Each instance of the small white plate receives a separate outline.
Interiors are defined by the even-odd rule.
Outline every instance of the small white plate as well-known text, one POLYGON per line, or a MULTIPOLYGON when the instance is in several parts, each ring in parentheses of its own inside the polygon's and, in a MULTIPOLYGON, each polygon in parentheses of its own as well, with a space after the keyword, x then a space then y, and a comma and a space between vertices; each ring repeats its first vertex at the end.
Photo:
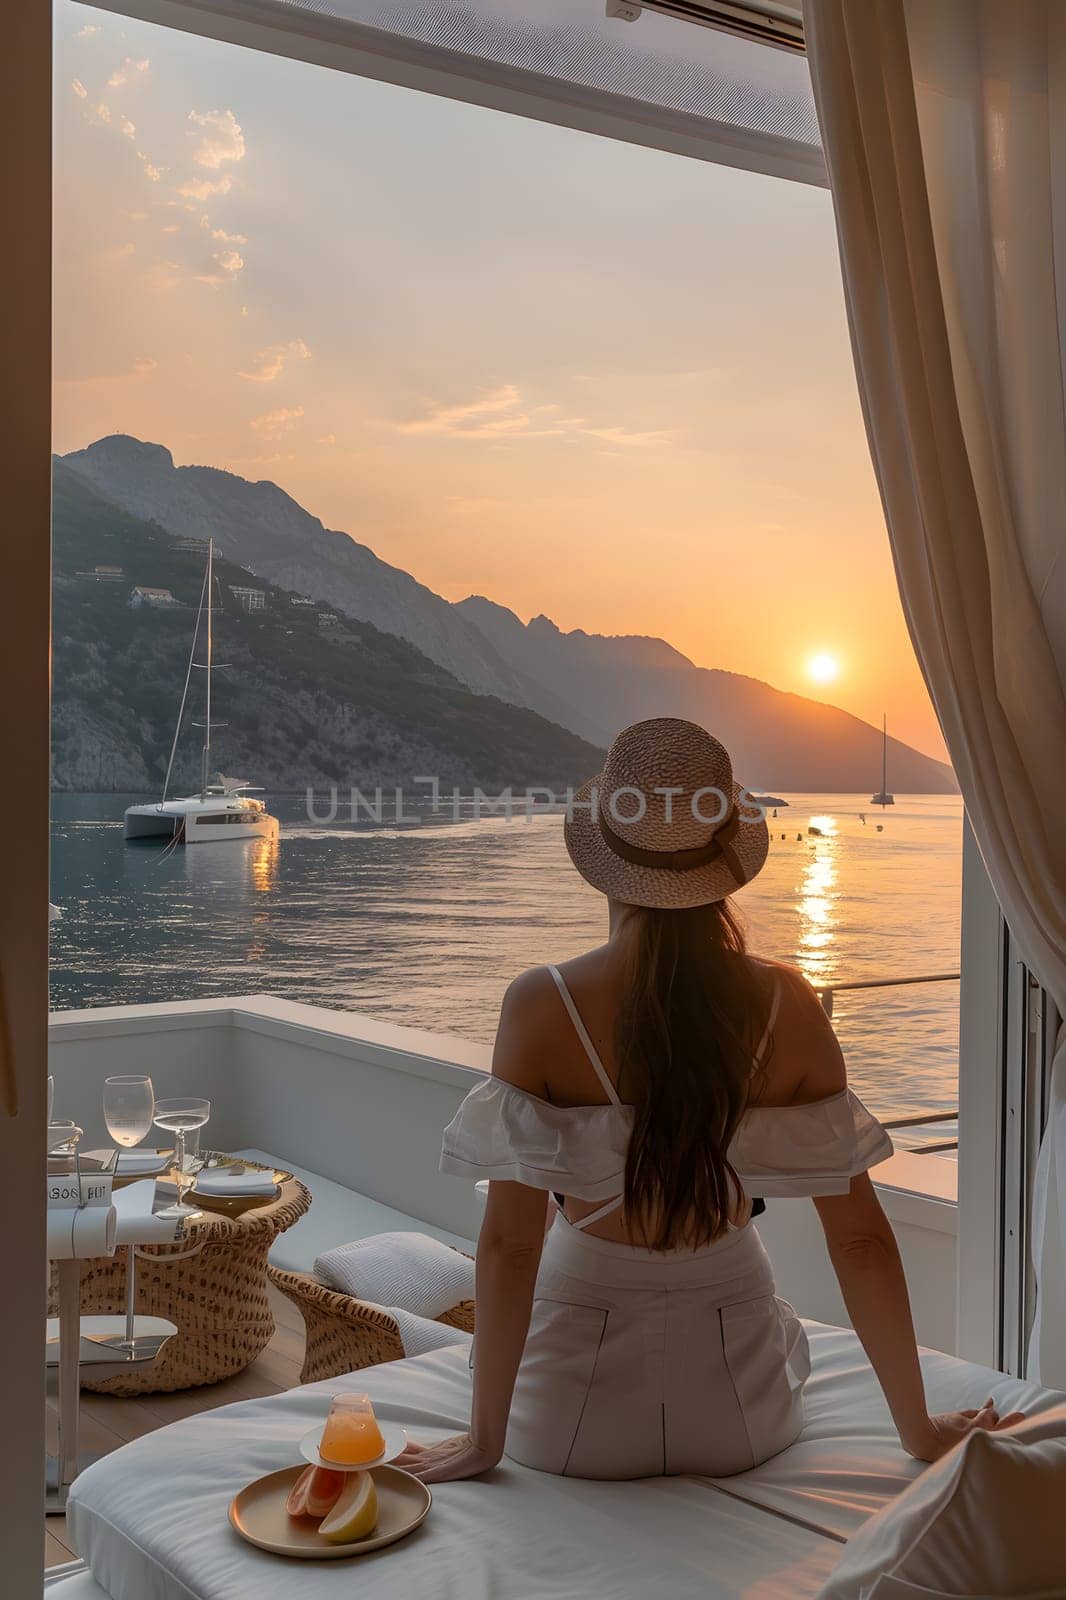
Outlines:
POLYGON ((319 1447, 325 1428, 325 1423, 313 1428, 301 1438, 299 1448, 305 1460, 314 1465, 338 1471, 362 1471, 385 1464, 400 1454, 407 1444, 407 1430, 399 1425, 382 1422, 378 1418, 378 1425, 385 1441, 385 1450, 379 1457, 351 1466, 331 1460, 321 1455, 319 1447))

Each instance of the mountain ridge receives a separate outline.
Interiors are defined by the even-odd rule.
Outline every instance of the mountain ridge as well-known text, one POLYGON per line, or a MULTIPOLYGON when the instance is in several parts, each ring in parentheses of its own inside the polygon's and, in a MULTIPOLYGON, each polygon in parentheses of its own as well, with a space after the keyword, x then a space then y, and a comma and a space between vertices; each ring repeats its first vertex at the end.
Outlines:
MULTIPOLYGON (((604 636, 578 629, 565 633, 543 613, 525 623, 510 609, 480 595, 452 604, 345 532, 330 530, 275 483, 250 481, 216 467, 176 466, 168 448, 113 434, 61 459, 69 469, 127 510, 181 536, 214 537, 225 555, 278 586, 297 591, 409 643, 471 690, 532 711, 599 748, 627 724, 648 716, 679 715, 709 726, 730 750, 740 779, 760 788, 798 792, 861 792, 875 788, 880 779, 881 732, 849 712, 775 688, 752 676, 697 666, 667 641, 648 635, 604 636)), ((890 784, 901 792, 958 792, 951 767, 890 738, 890 784)))

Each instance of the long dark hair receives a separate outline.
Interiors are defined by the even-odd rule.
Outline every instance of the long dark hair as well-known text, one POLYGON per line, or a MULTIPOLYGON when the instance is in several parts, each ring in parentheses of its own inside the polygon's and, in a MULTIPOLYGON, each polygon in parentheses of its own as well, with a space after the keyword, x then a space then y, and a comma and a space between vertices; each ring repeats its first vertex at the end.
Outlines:
POLYGON ((726 1153, 752 1093, 753 1058, 768 1015, 770 988, 767 972, 747 958, 743 930, 727 900, 683 910, 632 908, 628 928, 626 999, 619 1017, 616 1044, 619 1095, 635 1110, 625 1174, 624 1204, 626 1215, 642 1232, 647 1246, 657 1250, 701 1246, 724 1233, 741 1188, 726 1153))

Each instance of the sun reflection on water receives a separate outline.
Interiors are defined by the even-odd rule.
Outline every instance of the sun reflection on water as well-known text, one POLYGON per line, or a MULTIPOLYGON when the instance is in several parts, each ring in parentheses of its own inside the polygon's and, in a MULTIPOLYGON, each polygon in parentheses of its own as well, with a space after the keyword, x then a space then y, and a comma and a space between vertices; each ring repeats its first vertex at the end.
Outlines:
POLYGON ((269 892, 274 886, 277 880, 279 857, 279 841, 276 836, 272 838, 263 837, 249 841, 249 870, 251 885, 256 892, 263 893, 269 892))
POLYGON ((835 969, 835 945, 837 934, 837 879, 836 848, 828 839, 835 830, 835 820, 827 818, 812 818, 812 825, 820 827, 827 837, 825 844, 816 844, 805 866, 799 889, 798 911, 800 918, 799 951, 800 965, 813 984, 828 982, 835 969))

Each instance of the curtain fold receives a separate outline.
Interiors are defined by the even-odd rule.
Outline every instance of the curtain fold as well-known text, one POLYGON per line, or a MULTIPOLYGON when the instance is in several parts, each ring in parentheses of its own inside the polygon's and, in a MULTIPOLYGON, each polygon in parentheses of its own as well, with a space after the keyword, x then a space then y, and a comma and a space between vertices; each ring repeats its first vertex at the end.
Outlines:
MULTIPOLYGON (((1054 0, 804 0, 807 50, 833 196, 855 368, 905 615, 992 884, 1025 959, 1066 1016, 1066 412, 1063 353, 1066 312, 1066 7, 1054 0)), ((1058 1036, 1049 1115, 1038 1164, 1032 1235, 1039 1298, 1029 1349, 1029 1376, 1066 1388, 1066 1032, 1058 1036)))

